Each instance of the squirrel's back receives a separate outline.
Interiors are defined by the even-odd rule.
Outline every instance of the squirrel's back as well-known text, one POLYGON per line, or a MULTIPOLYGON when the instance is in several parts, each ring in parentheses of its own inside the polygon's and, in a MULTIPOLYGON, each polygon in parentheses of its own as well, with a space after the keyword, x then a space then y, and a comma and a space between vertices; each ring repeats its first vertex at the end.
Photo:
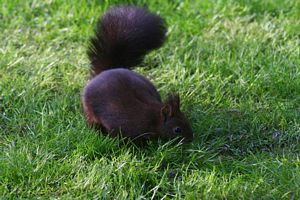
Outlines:
POLYGON ((117 68, 104 71, 99 75, 90 80, 83 92, 83 105, 88 124, 100 129, 105 133, 109 133, 110 135, 115 136, 122 130, 122 135, 128 137, 135 137, 150 130, 157 127, 158 115, 156 111, 160 109, 160 105, 162 105, 160 95, 150 81, 138 74, 128 69, 117 68))
POLYGON ((88 54, 92 67, 92 75, 94 76, 105 70, 115 68, 130 68, 140 63, 146 54, 151 50, 159 48, 164 43, 166 31, 165 22, 158 15, 151 13, 146 9, 132 6, 122 6, 111 9, 107 13, 100 18, 97 27, 95 36, 91 39, 88 54))

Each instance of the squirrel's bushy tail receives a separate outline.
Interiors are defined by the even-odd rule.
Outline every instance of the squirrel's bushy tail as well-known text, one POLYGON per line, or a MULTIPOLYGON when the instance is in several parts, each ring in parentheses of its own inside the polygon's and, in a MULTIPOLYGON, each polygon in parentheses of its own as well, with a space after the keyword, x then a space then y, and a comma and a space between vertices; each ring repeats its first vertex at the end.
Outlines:
POLYGON ((122 6, 120 7, 112 8, 101 17, 98 23, 95 36, 91 39, 88 54, 92 67, 92 75, 94 76, 105 70, 113 68, 130 68, 140 63, 148 52, 161 46, 165 40, 166 28, 164 20, 159 16, 150 12, 146 9, 132 6, 122 6))

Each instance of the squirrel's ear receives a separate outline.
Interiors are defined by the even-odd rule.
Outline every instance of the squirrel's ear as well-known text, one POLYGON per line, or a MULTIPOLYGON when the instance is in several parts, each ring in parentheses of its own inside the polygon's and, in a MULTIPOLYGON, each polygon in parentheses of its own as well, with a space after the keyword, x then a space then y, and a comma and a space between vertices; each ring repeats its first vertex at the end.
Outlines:
POLYGON ((166 121, 166 119, 172 116, 172 108, 170 104, 168 104, 164 105, 161 109, 161 119, 164 121, 166 121))
POLYGON ((172 108, 175 112, 180 110, 180 99, 178 94, 169 94, 168 97, 167 101, 169 105, 170 104, 172 107, 172 108))

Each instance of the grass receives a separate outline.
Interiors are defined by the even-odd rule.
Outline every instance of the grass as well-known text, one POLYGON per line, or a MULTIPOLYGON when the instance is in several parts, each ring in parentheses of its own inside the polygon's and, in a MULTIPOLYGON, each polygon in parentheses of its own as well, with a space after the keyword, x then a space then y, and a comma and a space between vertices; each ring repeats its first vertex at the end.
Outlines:
POLYGON ((71 199, 75 198, 114 199, 300 199, 300 35, 300 2, 296 0, 275 0, 161 1, 127 1, 128 4, 145 5, 165 18, 168 24, 168 40, 161 49, 150 54, 141 65, 149 67, 135 69, 147 77, 156 85, 163 97, 171 90, 179 91, 182 101, 182 107, 191 121, 196 137, 192 144, 182 145, 174 141, 150 141, 143 147, 125 143, 99 134, 87 127, 84 120, 80 99, 82 90, 89 78, 89 64, 86 54, 86 47, 97 19, 107 8, 125 1, 69 1, 57 0, 37 1, 33 0, 19 1, 0 0, 0 188, 2 199, 71 199))

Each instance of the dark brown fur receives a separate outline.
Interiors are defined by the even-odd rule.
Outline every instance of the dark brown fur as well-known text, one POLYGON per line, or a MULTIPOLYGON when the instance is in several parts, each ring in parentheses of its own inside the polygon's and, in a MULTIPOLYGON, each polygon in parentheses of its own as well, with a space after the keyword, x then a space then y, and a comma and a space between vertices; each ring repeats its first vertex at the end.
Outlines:
POLYGON ((95 37, 91 41, 91 46, 88 53, 92 66, 92 78, 84 89, 83 98, 83 104, 84 110, 88 124, 100 129, 114 137, 120 134, 123 136, 131 138, 144 137, 148 138, 157 137, 167 138, 184 137, 187 141, 192 140, 193 136, 191 128, 188 122, 180 110, 179 96, 171 95, 167 101, 163 103, 159 94, 151 82, 142 76, 134 72, 123 68, 130 68, 138 64, 148 52, 161 46, 165 38, 166 29, 163 20, 157 15, 151 13, 145 9, 125 6, 112 9, 105 14, 99 21, 95 37))
POLYGON ((148 52, 161 46, 165 39, 165 34, 166 30, 165 23, 159 16, 151 13, 145 9, 132 6, 124 6, 120 7, 117 7, 110 10, 104 15, 100 19, 97 25, 95 37, 91 38, 90 47, 88 51, 88 55, 92 65, 92 75, 96 75, 105 70, 115 68, 130 68, 140 63, 148 52))

